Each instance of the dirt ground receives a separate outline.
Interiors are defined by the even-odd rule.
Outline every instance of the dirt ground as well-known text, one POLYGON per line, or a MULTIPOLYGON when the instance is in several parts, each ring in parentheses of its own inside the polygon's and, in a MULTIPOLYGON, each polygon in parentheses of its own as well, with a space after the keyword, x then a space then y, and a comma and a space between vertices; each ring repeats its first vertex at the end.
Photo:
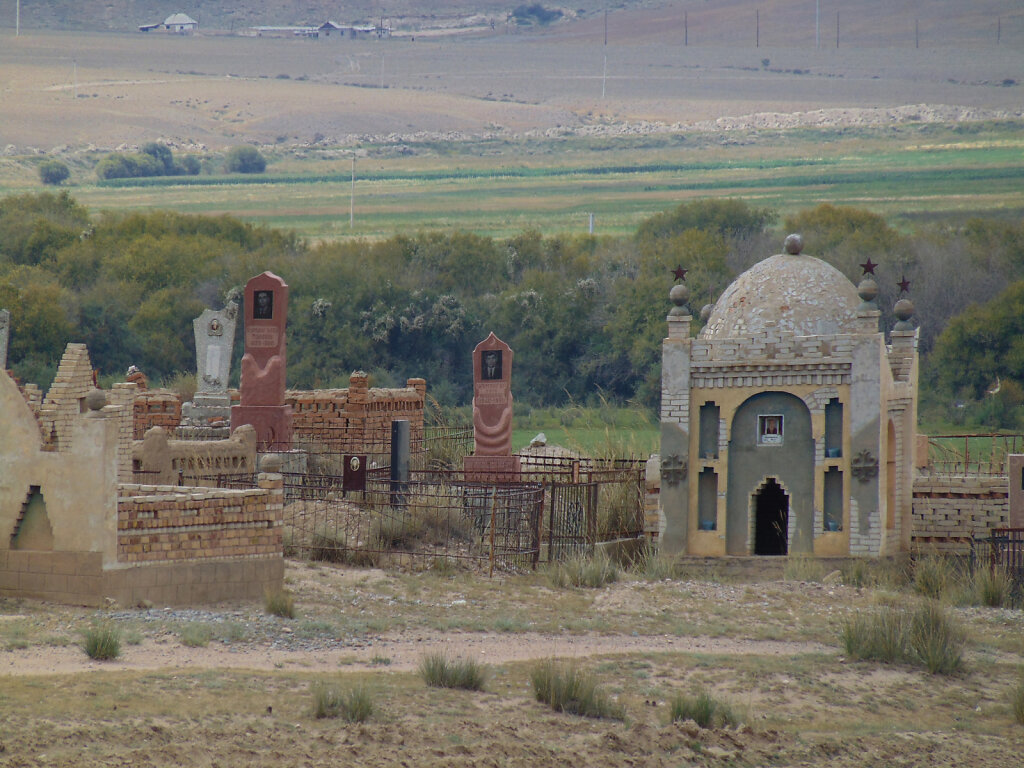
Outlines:
POLYGON ((18 37, 0 31, 0 150, 9 155, 75 150, 128 148, 159 139, 184 150, 216 150, 242 142, 284 146, 314 144, 344 146, 366 141, 454 141, 485 136, 512 138, 557 134, 611 136, 673 130, 717 130, 935 120, 996 119, 1021 116, 1020 72, 1024 70, 1024 50, 1015 46, 909 49, 905 47, 816 50, 795 47, 679 46, 657 38, 625 37, 604 49, 586 34, 427 40, 353 41, 331 47, 282 38, 144 36, 139 34, 30 32, 18 37))
POLYGON ((477 576, 398 573, 293 562, 285 578, 298 610, 294 620, 267 616, 259 605, 240 604, 193 608, 109 606, 99 611, 7 600, 0 610, 0 766, 180 765, 213 766, 283 765, 488 766, 608 765, 613 766, 1018 766, 1024 745, 1024 727, 1014 722, 1008 700, 1024 662, 1024 614, 1016 609, 951 608, 970 630, 965 671, 936 677, 914 667, 848 661, 836 639, 836 623, 853 612, 912 598, 889 589, 858 589, 831 582, 728 583, 674 579, 651 582, 632 575, 598 590, 554 589, 541 574, 488 580, 477 576), (554 658, 588 671, 626 710, 625 721, 574 717, 544 708, 530 694, 529 673, 539 660, 554 658), (435 651, 480 661, 491 673, 482 693, 428 688, 416 673, 423 656, 435 651), (362 724, 313 717, 310 684, 365 685, 373 697, 374 714, 362 724), (742 725, 701 729, 693 721, 671 722, 667 712, 674 694, 706 689, 740 713, 742 725), (121 656, 109 662, 90 661, 80 647, 80 631, 95 621, 113 622, 125 630, 121 656), (186 645, 186 631, 194 625, 210 628, 208 642, 186 645))

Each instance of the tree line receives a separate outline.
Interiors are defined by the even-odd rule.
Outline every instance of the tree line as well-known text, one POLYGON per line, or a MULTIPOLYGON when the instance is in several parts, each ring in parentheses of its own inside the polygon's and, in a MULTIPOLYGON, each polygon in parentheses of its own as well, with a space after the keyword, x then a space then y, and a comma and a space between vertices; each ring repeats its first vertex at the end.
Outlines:
MULTIPOLYGON (((289 283, 288 386, 345 387, 351 370, 366 369, 378 386, 400 383, 410 376, 425 376, 431 394, 444 404, 465 404, 471 396, 470 350, 492 330, 515 351, 514 390, 518 399, 538 406, 593 402, 598 398, 656 409, 660 390, 660 349, 674 267, 686 267, 696 330, 701 306, 713 302, 740 271, 780 249, 785 232, 802 232, 808 253, 826 259, 857 284, 867 258, 876 263, 884 328, 891 329, 899 279, 908 278, 921 329, 923 369, 922 415, 936 423, 1020 427, 1024 389, 1024 225, 1019 221, 979 218, 956 224, 931 221, 904 233, 869 211, 821 204, 786 218, 739 200, 697 200, 648 218, 632 236, 544 235, 532 230, 501 240, 461 231, 433 231, 384 239, 310 244, 287 232, 248 224, 230 217, 202 217, 168 212, 92 214, 65 191, 0 199, 0 305, 13 313, 8 367, 23 380, 48 384, 67 341, 85 342, 101 374, 119 379, 133 363, 158 382, 196 369, 192 321, 203 309, 238 300, 247 279, 269 268, 289 283), (1002 384, 996 396, 986 394, 997 380, 1002 384)), ((235 360, 242 354, 239 332, 235 360)))

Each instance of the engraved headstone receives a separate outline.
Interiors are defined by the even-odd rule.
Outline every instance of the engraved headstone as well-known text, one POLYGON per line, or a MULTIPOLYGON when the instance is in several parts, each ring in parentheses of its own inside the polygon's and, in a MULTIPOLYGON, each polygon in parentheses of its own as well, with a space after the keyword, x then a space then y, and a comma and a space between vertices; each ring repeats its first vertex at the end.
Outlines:
POLYGON ((7 366, 7 358, 10 328, 10 312, 6 309, 0 309, 0 370, 6 370, 7 366))
POLYGON ((513 353, 510 347, 492 333, 478 345, 473 352, 474 386, 473 409, 474 439, 474 454, 465 458, 465 471, 467 479, 482 481, 506 481, 516 479, 519 471, 519 458, 511 455, 513 400, 511 390, 511 374, 513 353))
POLYGON ((238 308, 237 304, 231 303, 221 310, 206 309, 193 323, 197 357, 197 390, 191 403, 184 403, 182 410, 184 418, 193 425, 206 425, 220 421, 227 422, 230 418, 230 396, 227 390, 238 308))
POLYGON ((232 430, 243 424, 251 424, 256 429, 259 452, 289 450, 292 442, 292 408, 284 403, 286 367, 286 330, 288 298, 288 286, 280 277, 268 271, 249 280, 245 287, 244 302, 244 328, 245 350, 241 363, 240 395, 241 403, 231 408, 231 422, 232 430))

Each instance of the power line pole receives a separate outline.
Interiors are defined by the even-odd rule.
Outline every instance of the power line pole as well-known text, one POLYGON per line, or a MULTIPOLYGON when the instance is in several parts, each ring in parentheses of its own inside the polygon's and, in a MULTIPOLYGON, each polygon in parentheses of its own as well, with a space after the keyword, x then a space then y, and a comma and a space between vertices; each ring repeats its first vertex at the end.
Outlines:
POLYGON ((351 168, 350 206, 350 229, 354 228, 354 200, 355 178, 355 165, 356 159, 354 153, 351 158, 352 163, 351 168))
POLYGON ((815 32, 816 49, 820 51, 820 0, 816 0, 815 32))
POLYGON ((20 36, 20 0, 17 0, 16 5, 16 36, 20 36))

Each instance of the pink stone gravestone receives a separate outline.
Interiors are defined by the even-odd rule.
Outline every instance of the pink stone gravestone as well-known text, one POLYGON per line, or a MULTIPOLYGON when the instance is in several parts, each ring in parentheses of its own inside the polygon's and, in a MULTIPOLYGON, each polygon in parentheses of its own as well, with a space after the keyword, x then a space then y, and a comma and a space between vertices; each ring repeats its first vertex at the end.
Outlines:
POLYGON ((476 347, 473 353, 474 386, 473 409, 474 437, 474 455, 466 457, 464 467, 467 480, 487 482, 516 480, 520 471, 519 458, 511 455, 513 401, 510 384, 513 353, 510 347, 492 333, 476 347))
POLYGON ((288 286, 280 277, 268 271, 249 280, 244 292, 244 332, 245 348, 241 363, 240 404, 231 408, 231 431, 244 424, 251 424, 256 430, 258 451, 286 451, 292 447, 292 408, 284 403, 286 364, 286 329, 288 294, 288 286))

